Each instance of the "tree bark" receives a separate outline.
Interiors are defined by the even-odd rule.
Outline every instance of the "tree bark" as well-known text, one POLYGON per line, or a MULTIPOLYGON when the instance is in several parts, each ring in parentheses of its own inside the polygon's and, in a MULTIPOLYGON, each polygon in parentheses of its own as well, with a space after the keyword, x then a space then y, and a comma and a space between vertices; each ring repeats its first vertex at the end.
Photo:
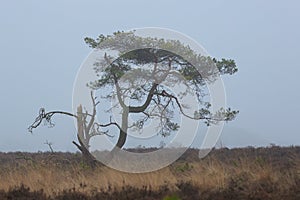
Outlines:
POLYGON ((84 120, 82 109, 82 108, 81 104, 77 109, 77 131, 78 129, 77 136, 79 144, 77 144, 74 140, 73 142, 81 152, 82 154, 83 161, 88 165, 92 167, 95 167, 97 162, 93 156, 89 151, 89 139, 90 141, 89 133, 84 132, 86 131, 90 131, 84 128, 84 123, 86 123, 84 120))
POLYGON ((73 142, 74 146, 75 144, 77 148, 81 151, 82 155, 82 159, 84 163, 93 168, 96 166, 97 162, 97 161, 89 151, 82 143, 79 139, 80 146, 79 144, 77 144, 74 140, 73 142))
POLYGON ((120 131, 118 140, 116 146, 117 147, 121 149, 124 145, 126 141, 127 137, 128 123, 128 118, 129 112, 128 108, 124 108, 123 110, 122 117, 122 125, 120 131))

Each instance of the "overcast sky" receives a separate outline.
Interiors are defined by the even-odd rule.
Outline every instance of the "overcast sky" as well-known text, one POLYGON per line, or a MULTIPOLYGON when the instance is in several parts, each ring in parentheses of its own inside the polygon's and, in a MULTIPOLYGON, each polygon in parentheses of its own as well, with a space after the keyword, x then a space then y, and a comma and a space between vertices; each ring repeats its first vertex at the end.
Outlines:
MULTIPOLYGON (((47 150, 46 140, 51 141, 55 150, 68 151, 76 150, 71 141, 76 139, 75 134, 75 129, 72 119, 65 117, 55 117, 56 127, 51 129, 42 126, 31 134, 27 133, 27 127, 35 117, 40 107, 44 107, 48 110, 72 110, 72 93, 74 80, 78 69, 91 50, 87 46, 83 40, 85 36, 95 37, 102 33, 109 34, 118 30, 126 30, 143 27, 159 27, 172 29, 183 33, 191 37, 201 44, 211 55, 217 58, 231 58, 235 60, 239 68, 239 72, 233 76, 224 78, 229 106, 239 109, 240 113, 235 121, 226 124, 221 139, 223 146, 258 146, 273 143, 280 145, 300 145, 299 117, 300 107, 300 81, 298 77, 300 73, 299 57, 300 53, 300 1, 251 0, 247 1, 218 0, 204 1, 182 1, 178 3, 172 0, 156 1, 142 1, 138 0, 120 1, 53 1, 11 1, 2 1, 0 9, 0 93, 0 118, 1 128, 0 151, 32 151, 47 150)), ((197 146, 200 142, 198 138, 193 145, 197 146)))

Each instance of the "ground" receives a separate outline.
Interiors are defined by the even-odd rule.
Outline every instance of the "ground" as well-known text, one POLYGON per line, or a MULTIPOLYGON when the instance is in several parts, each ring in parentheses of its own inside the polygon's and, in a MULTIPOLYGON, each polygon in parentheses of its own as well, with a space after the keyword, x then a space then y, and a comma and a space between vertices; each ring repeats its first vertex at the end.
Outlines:
MULTIPOLYGON (((271 146, 263 148, 255 148, 251 147, 235 149, 214 149, 206 158, 198 159, 198 149, 190 149, 173 164, 158 171, 141 174, 133 174, 116 171, 100 164, 93 169, 83 162, 79 153, 46 152, 32 153, 19 152, 9 153, 0 153, 0 199, 98 199, 174 199, 269 199, 300 199, 300 147, 285 147, 271 146)), ((147 149, 139 149, 139 151, 147 151, 147 149)))

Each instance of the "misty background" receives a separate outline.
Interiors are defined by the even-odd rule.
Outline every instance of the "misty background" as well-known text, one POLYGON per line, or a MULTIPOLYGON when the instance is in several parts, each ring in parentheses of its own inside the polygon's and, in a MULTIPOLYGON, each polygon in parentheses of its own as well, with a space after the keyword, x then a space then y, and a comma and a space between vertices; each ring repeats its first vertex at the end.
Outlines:
MULTIPOLYGON (((111 34, 116 31, 145 27, 159 27, 172 29, 188 35, 202 45, 212 57, 234 59, 238 65, 239 71, 235 76, 222 76, 226 89, 228 105, 241 111, 236 120, 226 124, 218 145, 231 147, 248 146, 265 146, 271 143, 284 146, 300 145, 300 136, 299 129, 300 119, 299 115, 300 107, 300 81, 298 77, 300 73, 299 57, 300 53, 300 5, 299 1, 274 1, 268 0, 264 1, 256 0, 249 1, 227 0, 176 2, 170 0, 162 1, 140 1, 136 0, 126 1, 50 1, 45 2, 28 0, 24 1, 3 1, 0 8, 0 93, 0 122, 1 126, 0 135, 0 151, 39 151, 49 150, 48 146, 44 144, 47 140, 53 143, 54 151, 77 151, 76 147, 72 144, 72 140, 76 140, 76 131, 73 119, 66 116, 54 116, 55 127, 50 129, 43 125, 30 134, 26 128, 31 124, 37 115, 40 107, 44 107, 48 110, 57 110, 72 111, 72 95, 73 85, 78 69, 91 50, 84 42, 84 37, 96 37, 100 34, 111 34)), ((194 142, 193 147, 199 147, 202 141, 200 135, 194 142)), ((138 146, 128 141, 128 146, 138 146)))

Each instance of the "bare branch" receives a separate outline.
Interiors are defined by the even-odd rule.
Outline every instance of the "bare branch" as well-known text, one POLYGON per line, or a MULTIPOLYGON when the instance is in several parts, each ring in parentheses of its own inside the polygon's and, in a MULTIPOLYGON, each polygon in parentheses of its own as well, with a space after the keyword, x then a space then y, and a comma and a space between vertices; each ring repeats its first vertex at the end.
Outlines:
POLYGON ((41 108, 39 111, 39 115, 38 115, 33 123, 28 127, 28 131, 32 133, 33 129, 37 128, 42 122, 45 119, 48 124, 49 122, 50 127, 53 127, 54 125, 51 120, 53 115, 58 114, 67 115, 73 117, 78 118, 78 116, 68 112, 62 111, 53 111, 46 113, 44 108, 41 108))
POLYGON ((113 125, 117 127, 121 130, 121 128, 116 122, 112 122, 105 124, 100 124, 96 122, 94 124, 100 127, 107 127, 113 125))
POLYGON ((93 124, 96 126, 93 126, 93 128, 90 134, 90 138, 91 137, 99 135, 105 135, 112 138, 113 137, 115 136, 113 135, 108 134, 108 130, 106 131, 101 131, 99 130, 99 126, 96 125, 98 124, 93 124))
POLYGON ((54 151, 52 147, 52 143, 50 141, 49 143, 47 139, 46 142, 44 144, 48 145, 51 151, 51 153, 54 153, 54 151))
POLYGON ((138 120, 135 122, 130 126, 128 126, 129 130, 130 128, 134 128, 134 127, 138 129, 139 130, 141 130, 143 127, 145 123, 150 117, 151 116, 147 113, 145 112, 141 112, 146 116, 144 117, 143 118, 138 120))
POLYGON ((95 118, 96 114, 96 107, 99 102, 100 101, 96 102, 95 100, 97 99, 95 97, 94 99, 93 92, 92 90, 90 96, 91 94, 91 97, 93 106, 93 110, 91 116, 91 118, 87 126, 86 128, 85 126, 85 132, 88 133, 89 133, 89 132, 91 129, 94 123, 95 118))
POLYGON ((177 97, 175 97, 175 96, 168 93, 164 90, 163 91, 159 93, 155 93, 155 94, 163 97, 167 97, 171 99, 174 99, 175 100, 178 107, 179 107, 180 111, 185 117, 196 120, 199 120, 199 118, 196 118, 188 115, 184 112, 182 107, 177 97))
POLYGON ((82 152, 83 152, 83 148, 80 146, 82 145, 80 145, 74 141, 72 141, 73 144, 82 152))
POLYGON ((98 135, 107 135, 109 137, 115 137, 112 135, 108 134, 108 131, 102 131, 101 132, 100 127, 107 127, 112 126, 112 125, 117 127, 120 130, 122 130, 120 126, 116 122, 112 122, 111 116, 110 118, 110 122, 106 124, 100 124, 96 122, 93 124, 92 131, 90 134, 90 138, 91 137, 98 135))

